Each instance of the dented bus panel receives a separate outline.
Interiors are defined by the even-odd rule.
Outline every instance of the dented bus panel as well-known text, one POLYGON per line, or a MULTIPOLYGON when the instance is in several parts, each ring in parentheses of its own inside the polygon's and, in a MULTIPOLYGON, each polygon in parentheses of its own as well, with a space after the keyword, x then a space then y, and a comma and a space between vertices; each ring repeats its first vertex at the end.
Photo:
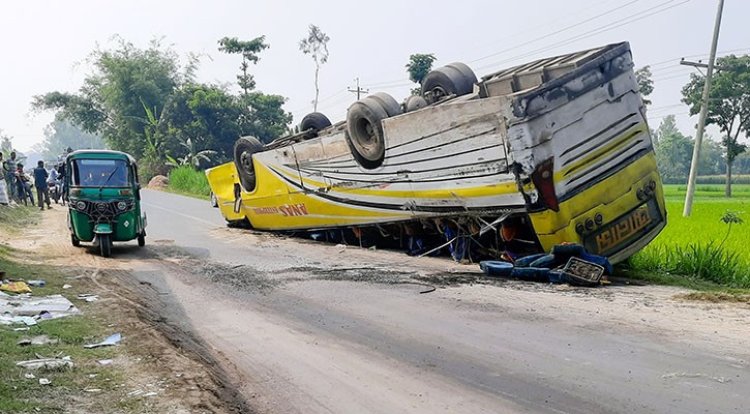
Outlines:
POLYGON ((650 242, 667 223, 663 195, 643 106, 637 87, 629 45, 622 43, 537 61, 486 75, 475 83, 470 93, 447 96, 419 109, 383 118, 381 124, 384 149, 379 165, 366 164, 358 155, 346 121, 321 129, 313 139, 289 141, 286 145, 269 144, 265 149, 206 172, 227 221, 247 220, 254 228, 268 230, 310 230, 332 228, 355 228, 417 222, 424 228, 432 226, 439 232, 448 221, 472 237, 499 230, 506 222, 522 223, 536 238, 529 241, 534 251, 545 251, 562 242, 579 242, 591 252, 608 256, 615 263, 625 259, 650 242), (237 177, 250 161, 254 188, 247 188, 237 177))

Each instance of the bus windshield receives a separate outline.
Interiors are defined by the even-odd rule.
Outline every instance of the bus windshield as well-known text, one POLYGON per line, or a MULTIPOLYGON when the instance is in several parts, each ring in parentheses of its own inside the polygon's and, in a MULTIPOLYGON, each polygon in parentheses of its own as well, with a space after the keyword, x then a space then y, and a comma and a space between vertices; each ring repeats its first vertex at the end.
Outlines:
POLYGON ((83 187, 129 187, 132 183, 132 178, 125 160, 115 159, 79 159, 73 161, 72 170, 72 185, 83 187))

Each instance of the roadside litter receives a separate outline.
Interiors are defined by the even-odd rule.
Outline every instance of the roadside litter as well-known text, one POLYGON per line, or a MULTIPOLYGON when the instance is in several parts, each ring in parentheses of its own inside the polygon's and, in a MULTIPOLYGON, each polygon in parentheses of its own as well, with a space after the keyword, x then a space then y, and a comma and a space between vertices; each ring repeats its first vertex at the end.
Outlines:
POLYGON ((33 297, 27 294, 13 296, 0 292, 0 323, 5 325, 22 323, 28 326, 36 325, 39 320, 50 319, 54 319, 74 315, 81 312, 70 301, 61 295, 54 295, 39 297, 33 297))
POLYGON ((30 293, 31 289, 27 283, 22 281, 3 281, 0 285, 0 291, 10 292, 11 293, 30 293))
POLYGON ((100 365, 105 366, 110 365, 114 362, 113 361, 112 359, 102 359, 97 361, 100 365))
POLYGON ((53 338, 49 338, 46 334, 33 337, 29 338, 24 338, 18 341, 17 345, 21 346, 40 345, 50 345, 57 344, 59 341, 53 338))
POLYGON ((42 385, 51 385, 51 381, 49 379, 45 378, 39 378, 39 384, 42 385))
POLYGON ((42 287, 46 285, 46 281, 42 280, 29 280, 25 282, 28 286, 35 287, 42 287))
POLYGON ((72 285, 68 284, 65 284, 61 287, 64 289, 68 289, 72 288, 72 285))
POLYGON ((84 300, 87 302, 94 302, 99 300, 99 299, 98 295, 92 294, 80 294, 76 296, 79 299, 84 300))
POLYGON ((90 349, 94 348, 117 345, 121 340, 121 333, 116 333, 111 335, 104 340, 98 343, 92 344, 88 344, 84 345, 84 348, 90 349))
POLYGON ((50 370, 56 370, 73 367, 73 363, 69 355, 61 358, 56 357, 54 358, 41 358, 16 362, 16 365, 31 370, 45 369, 50 370))
POLYGON ((579 286, 597 286, 601 284, 603 275, 612 275, 613 268, 606 257, 591 254, 586 251, 583 246, 576 244, 562 244, 553 247, 551 254, 536 254, 516 259, 513 263, 504 261, 486 261, 480 262, 480 267, 485 274, 491 276, 513 278, 522 280, 555 283, 566 283, 579 286))

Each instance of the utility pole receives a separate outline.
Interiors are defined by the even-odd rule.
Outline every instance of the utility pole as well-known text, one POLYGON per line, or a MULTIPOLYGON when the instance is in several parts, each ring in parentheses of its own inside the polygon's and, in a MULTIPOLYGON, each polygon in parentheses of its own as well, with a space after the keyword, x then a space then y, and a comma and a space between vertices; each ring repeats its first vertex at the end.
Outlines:
POLYGON ((359 77, 355 78, 356 85, 356 89, 348 88, 348 92, 352 92, 357 94, 357 100, 359 100, 362 93, 366 94, 370 92, 368 91, 370 90, 361 88, 359 82, 359 77))
POLYGON ((690 170, 683 214, 684 217, 690 217, 692 210, 693 198, 695 190, 695 184, 700 156, 701 148, 708 108, 710 90, 715 60, 723 8, 724 0, 719 0, 710 54, 702 97, 702 102, 697 131, 694 147, 690 170))

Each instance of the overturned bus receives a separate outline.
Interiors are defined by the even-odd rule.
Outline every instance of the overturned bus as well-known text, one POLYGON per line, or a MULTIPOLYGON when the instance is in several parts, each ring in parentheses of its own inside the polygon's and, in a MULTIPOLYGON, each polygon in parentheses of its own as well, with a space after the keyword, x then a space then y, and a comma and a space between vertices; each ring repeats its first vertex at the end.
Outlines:
POLYGON ((483 256, 520 255, 546 251, 563 241, 583 244, 590 253, 606 256, 615 263, 626 259, 649 243, 666 224, 665 203, 644 107, 635 78, 629 44, 625 42, 536 61, 491 73, 478 80, 467 65, 456 63, 431 71, 422 82, 422 95, 409 97, 402 105, 386 93, 375 93, 350 105, 346 120, 332 125, 324 115, 312 112, 301 121, 300 132, 263 145, 253 137, 240 138, 235 145, 234 161, 206 171, 220 211, 230 224, 245 223, 256 229, 278 231, 340 231, 342 236, 360 240, 370 233, 404 243, 403 237, 435 236, 437 240, 465 240, 464 246, 476 246, 483 256))

